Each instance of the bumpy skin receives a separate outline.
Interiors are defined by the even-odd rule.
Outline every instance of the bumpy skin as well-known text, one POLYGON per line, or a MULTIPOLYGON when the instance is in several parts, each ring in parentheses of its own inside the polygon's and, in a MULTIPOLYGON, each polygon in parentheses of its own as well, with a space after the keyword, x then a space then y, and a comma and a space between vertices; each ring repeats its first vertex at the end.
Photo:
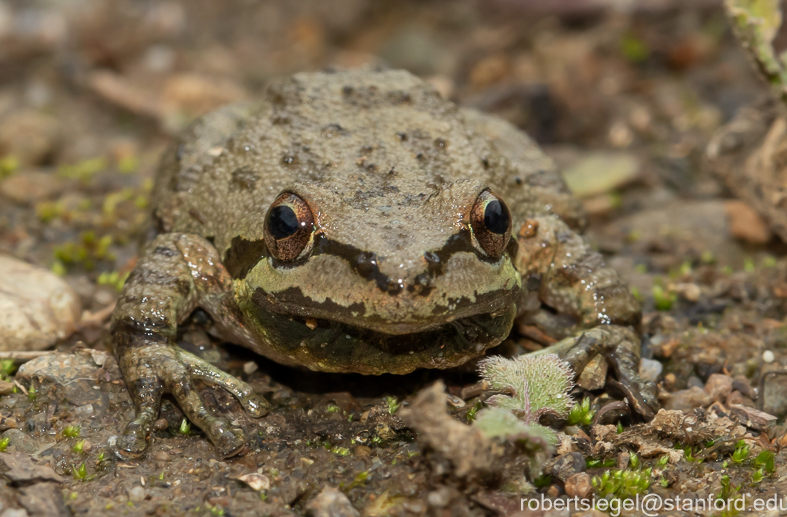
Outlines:
POLYGON ((158 235, 151 241, 126 284, 113 317, 113 337, 119 362, 138 412, 117 444, 121 454, 142 453, 163 392, 169 390, 225 457, 243 448, 243 434, 208 412, 191 384, 196 377, 230 390, 254 416, 265 412, 264 401, 255 397, 248 386, 175 347, 177 327, 197 306, 208 311, 222 337, 282 363, 330 372, 406 373, 420 367, 447 368, 461 364, 506 339, 517 317, 537 326, 557 313, 568 315, 576 329, 587 331, 559 342, 554 348, 579 372, 595 354, 604 354, 612 364, 620 387, 636 410, 648 418, 657 406, 654 386, 638 379, 639 338, 632 329, 639 323, 639 306, 620 279, 575 231, 583 229, 586 220, 553 165, 527 136, 501 120, 457 107, 441 98, 429 85, 404 71, 364 70, 299 75, 271 86, 261 103, 226 107, 199 120, 163 158, 153 202, 158 235), (283 191, 301 196, 315 217, 307 251, 290 263, 275 259, 264 239, 264 223, 269 206, 283 191), (513 235, 501 257, 493 258, 484 252, 469 217, 480 194, 488 189, 505 201, 511 212, 513 235))

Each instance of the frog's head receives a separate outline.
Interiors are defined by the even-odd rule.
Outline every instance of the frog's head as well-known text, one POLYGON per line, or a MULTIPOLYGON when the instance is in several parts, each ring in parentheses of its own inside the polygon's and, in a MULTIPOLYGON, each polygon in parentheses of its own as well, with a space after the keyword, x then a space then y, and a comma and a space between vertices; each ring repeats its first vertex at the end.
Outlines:
POLYGON ((517 244, 511 237, 511 215, 504 201, 483 184, 469 179, 438 187, 413 185, 410 196, 406 185, 354 191, 348 196, 336 189, 315 184, 294 184, 279 195, 266 211, 262 242, 235 241, 225 261, 236 280, 236 290, 245 312, 254 312, 257 325, 285 361, 328 371, 353 371, 361 373, 407 372, 419 367, 449 367, 459 364, 504 340, 512 327, 522 279, 511 261, 517 244))

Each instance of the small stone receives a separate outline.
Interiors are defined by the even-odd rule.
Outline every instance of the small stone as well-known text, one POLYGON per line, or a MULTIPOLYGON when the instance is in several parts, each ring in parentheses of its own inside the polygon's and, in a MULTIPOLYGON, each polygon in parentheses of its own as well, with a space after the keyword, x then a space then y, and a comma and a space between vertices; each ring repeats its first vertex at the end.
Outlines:
POLYGON ((91 404, 96 409, 106 409, 109 398, 105 391, 94 388, 99 368, 93 360, 88 350, 71 353, 52 353, 34 359, 20 366, 17 375, 17 380, 26 385, 33 381, 39 384, 48 383, 58 387, 58 394, 61 399, 73 405, 80 406, 91 404))
POLYGON ((30 454, 37 452, 39 448, 39 445, 37 441, 25 433, 18 429, 9 429, 2 433, 2 438, 9 438, 9 444, 8 449, 14 451, 30 454))
POLYGON ((166 462, 170 460, 170 454, 165 451, 158 451, 153 456, 154 460, 159 461, 166 462))
POLYGON ((688 378, 687 383, 687 387, 690 388, 697 387, 702 389, 704 388, 704 384, 700 378, 696 376, 693 375, 688 378))
POLYGON ((0 350, 42 350, 54 344, 56 340, 65 338, 74 331, 81 315, 81 304, 77 293, 59 277, 48 271, 7 256, 0 255, 0 269, 3 273, 0 277, 0 312, 3 316, 0 320, 0 350))
POLYGON ((744 397, 742 393, 736 390, 731 392, 727 397, 724 404, 728 407, 732 405, 743 405, 744 401, 744 397))
POLYGON ((10 508, 4 511, 0 516, 1 517, 29 517, 28 513, 25 509, 21 508, 18 509, 10 508))
POLYGON ((336 489, 331 487, 326 487, 306 505, 306 513, 312 517, 359 517, 360 513, 355 509, 351 503, 343 493, 336 489))
POLYGON ((566 168, 563 175, 568 186, 574 195, 580 198, 585 198, 612 191, 634 180, 639 174, 640 165, 635 155, 622 152, 592 152, 566 168))
POLYGON ((544 466, 544 472, 557 478, 564 482, 574 474, 586 471, 586 463, 583 455, 579 451, 559 456, 547 462, 544 466))
POLYGON ((728 376, 721 374, 711 374, 704 388, 705 392, 715 401, 724 401, 732 391, 732 379, 728 376))
POLYGON ((608 370, 608 362, 604 356, 596 355, 584 368, 577 381, 577 385, 586 390, 591 391, 603 388, 605 384, 608 370))
POLYGON ((168 422, 166 418, 159 418, 154 422, 153 427, 155 430, 159 431, 163 431, 167 430, 169 426, 168 422))
POLYGON ((88 440, 84 440, 82 447, 83 452, 85 453, 89 453, 92 449, 92 444, 88 440))
POLYGON ((759 214, 750 206, 742 201, 736 200, 729 200, 724 203, 725 213, 727 217, 730 232, 735 238, 743 240, 752 244, 765 244, 770 241, 772 235, 768 226, 759 214))
POLYGON ((50 156, 57 146, 60 136, 59 121, 54 117, 33 109, 23 109, 14 112, 0 120, 0 156, 14 156, 20 163, 28 165, 36 165, 42 163, 50 156))
POLYGON ((55 197, 57 194, 61 194, 64 188, 62 179, 52 174, 32 171, 12 175, 0 183, 0 192, 7 197, 16 202, 22 204, 30 204, 55 197))
POLYGON ((557 485, 553 484, 548 489, 547 488, 546 495, 551 498, 556 498, 562 495, 562 488, 557 485))
POLYGON ((663 367, 662 363, 656 360, 644 358, 640 360, 639 373, 640 377, 646 381, 656 382, 663 371, 663 367))
POLYGON ((565 483, 565 491, 567 496, 572 497, 578 497, 583 500, 585 498, 591 493, 593 489, 590 476, 586 473, 582 472, 583 473, 578 473, 568 478, 565 483))
POLYGON ((143 501, 146 497, 146 492, 144 488, 140 486, 136 486, 130 490, 129 489, 128 496, 130 501, 135 502, 139 502, 143 501))
POLYGON ((246 484, 254 490, 256 491, 265 490, 269 489, 271 485, 268 477, 263 474, 257 473, 249 473, 241 475, 236 478, 246 484))
POLYGON ((675 374, 671 373, 667 373, 664 377, 665 386, 669 389, 673 388, 674 387, 677 380, 675 374))
POLYGON ((680 390, 671 394, 671 396, 664 404, 664 408, 668 410, 682 410, 684 411, 709 405, 712 401, 706 392, 701 388, 696 386, 685 390, 680 390))
POLYGON ((620 452, 617 457, 617 468, 623 470, 624 470, 628 467, 630 459, 630 454, 627 452, 620 452))
POLYGON ((253 373, 258 370, 258 366, 256 362, 252 361, 249 361, 243 364, 243 372, 247 375, 249 375, 253 373))
POLYGON ((769 350, 767 350, 762 353, 762 359, 766 364, 770 364, 774 362, 776 358, 774 352, 769 350))
POLYGON ((737 406, 731 406, 730 411, 738 419, 741 424, 758 431, 766 431, 770 428, 776 425, 777 417, 751 407, 735 405, 737 406))

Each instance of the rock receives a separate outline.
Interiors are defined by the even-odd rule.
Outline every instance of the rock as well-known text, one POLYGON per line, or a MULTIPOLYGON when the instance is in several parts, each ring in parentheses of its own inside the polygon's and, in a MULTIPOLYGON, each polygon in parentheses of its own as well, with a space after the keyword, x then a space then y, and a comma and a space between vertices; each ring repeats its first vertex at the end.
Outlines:
POLYGON ((74 290, 60 278, 48 271, 7 256, 0 255, 0 269, 3 273, 0 277, 0 314, 4 314, 0 321, 0 350, 42 350, 54 344, 56 340, 65 338, 74 331, 81 315, 81 304, 78 296, 74 290))
POLYGON ((693 375, 688 378, 687 383, 687 387, 690 388, 697 387, 703 389, 704 389, 704 384, 700 378, 694 375, 693 375))
POLYGON ((577 451, 559 456, 547 462, 543 468, 545 473, 559 479, 564 482, 569 478, 575 474, 586 471, 586 463, 583 455, 577 451))
POLYGON ((663 366, 662 363, 656 360, 644 358, 640 360, 639 374, 642 379, 646 381, 656 382, 660 376, 663 370, 663 366))
POLYGON ((256 491, 265 490, 269 489, 271 485, 268 477, 262 474, 258 473, 249 473, 238 476, 236 479, 243 482, 256 491))
POLYGON ((11 113, 0 121, 0 156, 14 156, 21 163, 27 165, 36 165, 41 163, 54 152, 60 137, 60 130, 58 120, 54 117, 32 109, 23 109, 11 113))
POLYGON ((680 390, 671 394, 670 398, 664 402, 664 408, 667 410, 682 410, 687 411, 692 409, 709 405, 712 401, 706 392, 701 388, 696 386, 685 390, 680 390))
POLYGON ((633 181, 638 175, 640 167, 638 160, 633 154, 608 152, 592 152, 566 168, 563 174, 564 178, 570 189, 578 198, 586 198, 611 191, 633 181))
POLYGON ((728 407, 734 405, 744 405, 744 401, 745 399, 741 392, 736 390, 731 392, 728 396, 725 401, 725 405, 728 407))
POLYGON ((474 426, 465 425, 452 418, 446 411, 447 399, 444 384, 440 381, 421 391, 410 406, 399 410, 400 417, 417 431, 419 444, 424 451, 442 456, 450 461, 454 467, 453 473, 460 478, 478 476, 483 477, 492 473, 499 459, 494 444, 484 436, 482 432, 474 426))
POLYGON ((63 179, 48 173, 35 171, 31 171, 12 175, 0 183, 0 191, 4 195, 17 203, 26 204, 32 204, 38 201, 49 199, 63 192, 64 184, 63 179))
POLYGON ((597 390, 603 388, 605 384, 608 370, 608 363, 605 357, 597 355, 587 364, 577 380, 576 384, 582 388, 589 391, 597 390))
POLYGON ((37 441, 25 433, 18 429, 9 429, 2 434, 2 438, 9 438, 8 450, 13 451, 30 454, 36 453, 39 449, 39 445, 37 441))
POLYGON ((19 452, 11 453, 0 453, 0 467, 6 477, 16 484, 27 484, 31 482, 51 481, 61 483, 64 481, 51 467, 38 465, 34 463, 29 455, 19 452))
POLYGON ((146 492, 144 488, 140 486, 135 486, 128 492, 128 496, 130 501, 135 502, 139 502, 143 501, 146 497, 146 492))
POLYGON ((64 502, 62 494, 57 486, 53 483, 37 483, 37 484, 20 488, 19 502, 27 511, 31 517, 66 517, 71 515, 64 502))
POLYGON ((715 401, 724 401, 732 391, 732 386, 733 382, 730 377, 722 374, 712 374, 709 378, 703 390, 715 401))
POLYGON ((758 431, 766 431, 771 427, 776 425, 777 417, 750 407, 735 405, 730 408, 731 414, 738 418, 741 424, 758 431))
POLYGON ((762 353, 762 359, 764 363, 769 364, 773 363, 776 360, 774 352, 770 350, 767 350, 762 353))
POLYGON ((743 201, 735 200, 728 200, 724 202, 724 208, 727 218, 730 232, 735 238, 743 240, 752 244, 765 244, 771 240, 772 234, 766 223, 760 215, 750 206, 743 201))
POLYGON ((97 382, 99 367, 93 358, 90 350, 82 350, 74 353, 52 353, 32 360, 20 366, 16 378, 24 384, 34 381, 40 384, 51 384, 57 389, 59 399, 64 400, 76 406, 91 404, 95 407, 106 410, 109 395, 103 390, 93 389, 97 382))
POLYGON ((578 497, 581 499, 588 497, 593 490, 593 487, 591 483, 591 477, 586 473, 582 472, 573 475, 566 480, 565 487, 566 495, 570 497, 578 497))

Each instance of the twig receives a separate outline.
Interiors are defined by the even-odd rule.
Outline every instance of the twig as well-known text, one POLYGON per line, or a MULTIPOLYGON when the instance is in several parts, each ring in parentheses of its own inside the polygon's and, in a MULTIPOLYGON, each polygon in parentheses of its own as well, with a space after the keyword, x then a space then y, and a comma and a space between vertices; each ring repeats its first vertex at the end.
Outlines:
POLYGON ((31 360, 40 357, 48 355, 53 353, 53 351, 7 351, 3 352, 0 352, 0 360, 7 359, 14 360, 15 363, 20 364, 31 360))
POLYGON ((111 315, 115 308, 116 302, 113 302, 105 307, 87 315, 82 318, 78 325, 79 329, 84 329, 84 328, 101 326, 111 315))

